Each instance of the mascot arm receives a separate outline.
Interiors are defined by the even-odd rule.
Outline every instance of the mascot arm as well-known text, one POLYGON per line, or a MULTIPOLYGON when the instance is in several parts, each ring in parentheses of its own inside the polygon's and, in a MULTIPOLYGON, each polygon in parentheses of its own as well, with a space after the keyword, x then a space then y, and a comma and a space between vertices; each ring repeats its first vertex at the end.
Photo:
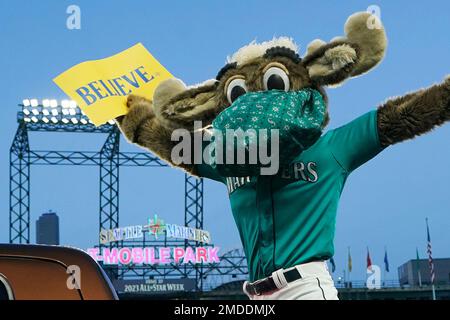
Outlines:
POLYGON ((443 83, 396 98, 389 100, 378 108, 378 131, 381 144, 385 147, 410 139, 428 132, 450 120, 450 76, 443 83))
POLYGON ((171 130, 161 125, 154 113, 152 102, 142 97, 131 95, 128 97, 127 104, 129 110, 128 114, 120 117, 116 119, 121 131, 129 142, 144 148, 150 151, 163 160, 174 166, 179 167, 191 174, 195 174, 193 166, 184 164, 174 164, 171 159, 171 155, 172 149, 176 142, 171 141, 171 130))

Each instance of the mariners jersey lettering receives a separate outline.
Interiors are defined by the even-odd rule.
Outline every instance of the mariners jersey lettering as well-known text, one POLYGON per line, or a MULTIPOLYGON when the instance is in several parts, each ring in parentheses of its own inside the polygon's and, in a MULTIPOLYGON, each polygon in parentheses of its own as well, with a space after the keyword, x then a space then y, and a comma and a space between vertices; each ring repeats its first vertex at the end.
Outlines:
POLYGON ((221 181, 227 185, 234 218, 236 222, 247 259, 251 282, 268 276, 277 269, 289 267, 314 260, 328 259, 334 255, 333 241, 335 232, 335 223, 339 199, 348 176, 352 171, 372 158, 382 151, 377 132, 377 114, 375 109, 344 126, 327 132, 311 147, 302 153, 287 167, 281 168, 278 174, 274 176, 242 177, 231 178, 219 177, 206 165, 199 165, 197 169, 201 176, 221 181))
MULTIPOLYGON (((286 179, 290 179, 294 178, 297 180, 302 179, 300 180, 311 182, 316 182, 318 179, 318 175, 315 168, 318 165, 314 162, 310 162, 306 164, 302 162, 295 162, 290 166, 282 169, 282 178, 286 179)), ((226 177, 226 182, 229 195, 230 194, 240 187, 247 183, 251 183, 251 177, 226 177)))

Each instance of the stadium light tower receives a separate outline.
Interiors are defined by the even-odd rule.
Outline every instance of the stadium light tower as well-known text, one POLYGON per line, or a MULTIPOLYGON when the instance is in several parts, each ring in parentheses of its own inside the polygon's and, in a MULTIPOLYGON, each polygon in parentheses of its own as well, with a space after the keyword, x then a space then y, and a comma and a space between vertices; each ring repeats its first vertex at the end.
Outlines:
MULTIPOLYGON (((90 121, 74 101, 66 100, 44 99, 40 101, 34 98, 23 100, 17 115, 18 127, 10 149, 10 204, 9 217, 10 243, 30 243, 30 189, 30 167, 36 165, 52 165, 94 166, 99 167, 99 231, 103 229, 112 229, 119 226, 119 167, 169 167, 165 162, 148 152, 121 152, 119 147, 120 131, 113 121, 109 122, 97 127, 90 121), (32 150, 27 133, 36 131, 43 132, 70 132, 97 133, 108 134, 105 142, 99 151, 91 151, 73 150, 69 151, 41 150, 32 150)), ((203 286, 203 276, 206 271, 208 276, 228 274, 222 266, 205 266, 194 264, 182 267, 158 266, 157 269, 138 266, 124 266, 117 270, 111 268, 111 275, 124 277, 149 276, 166 277, 164 276, 178 276, 195 278, 197 291, 201 291, 203 286)), ((185 174, 185 226, 200 229, 203 225, 203 181, 185 174)), ((246 263, 235 263, 234 269, 238 268, 237 272, 246 273, 244 269, 240 269, 241 264, 245 267, 246 263)), ((199 246, 195 241, 183 242, 187 246, 199 246)), ((146 245, 155 245, 152 241, 146 245)), ((114 246, 121 246, 117 242, 114 246)))
POLYGON ((18 122, 24 124, 28 130, 35 131, 91 132, 110 133, 115 126, 114 119, 100 126, 96 127, 88 118, 82 110, 78 107, 76 102, 72 100, 58 100, 46 98, 41 100, 34 98, 23 99, 20 105, 21 109, 18 113, 18 122))

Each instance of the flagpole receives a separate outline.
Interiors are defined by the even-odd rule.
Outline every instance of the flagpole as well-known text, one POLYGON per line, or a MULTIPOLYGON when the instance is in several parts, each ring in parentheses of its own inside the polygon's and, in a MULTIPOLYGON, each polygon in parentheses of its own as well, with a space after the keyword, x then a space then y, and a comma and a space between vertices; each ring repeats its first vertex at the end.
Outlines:
POLYGON ((429 255, 429 259, 430 275, 432 287, 432 300, 436 300, 435 288, 434 281, 434 269, 431 252, 431 241, 428 223, 428 218, 426 218, 427 234, 427 250, 429 255))
POLYGON ((346 287, 346 271, 344 268, 343 273, 343 283, 345 289, 346 287))

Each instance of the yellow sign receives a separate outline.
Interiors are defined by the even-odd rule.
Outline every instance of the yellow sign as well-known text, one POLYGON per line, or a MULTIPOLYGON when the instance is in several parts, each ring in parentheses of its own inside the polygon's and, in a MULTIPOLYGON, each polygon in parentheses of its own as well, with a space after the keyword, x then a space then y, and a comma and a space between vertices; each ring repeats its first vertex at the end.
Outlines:
POLYGON ((62 73, 52 80, 72 99, 76 101, 79 106, 94 124, 98 126, 110 120, 127 113, 126 101, 128 95, 132 93, 152 99, 155 88, 162 81, 172 77, 170 73, 148 52, 142 44, 139 43, 132 47, 111 57, 99 60, 87 61, 79 64, 62 73))

